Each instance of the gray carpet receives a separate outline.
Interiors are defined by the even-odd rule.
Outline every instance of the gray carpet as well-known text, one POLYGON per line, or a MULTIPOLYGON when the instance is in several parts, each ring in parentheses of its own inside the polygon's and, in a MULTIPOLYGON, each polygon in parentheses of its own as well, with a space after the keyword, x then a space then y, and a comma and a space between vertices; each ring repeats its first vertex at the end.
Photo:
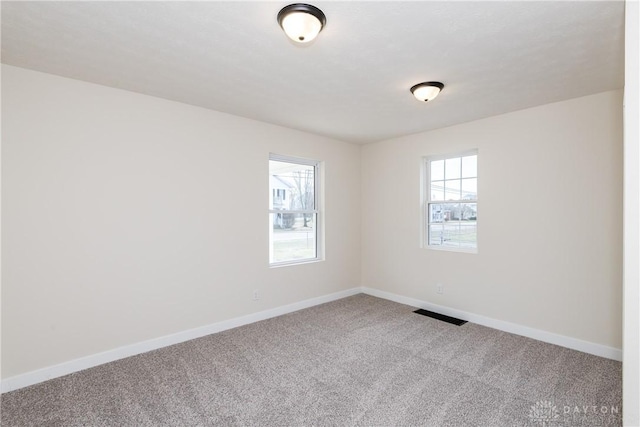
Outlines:
POLYGON ((414 308, 365 295, 355 296, 111 363, 2 395, 2 426, 311 426, 582 426, 621 425, 621 363, 468 323, 459 327, 412 313, 414 308))

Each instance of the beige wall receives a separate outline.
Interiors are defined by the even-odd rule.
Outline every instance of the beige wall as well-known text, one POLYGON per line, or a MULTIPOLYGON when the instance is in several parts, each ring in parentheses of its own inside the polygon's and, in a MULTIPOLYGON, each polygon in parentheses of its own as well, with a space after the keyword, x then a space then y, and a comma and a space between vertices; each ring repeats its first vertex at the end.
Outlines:
POLYGON ((621 348, 622 217, 622 100, 620 91, 613 91, 516 112, 442 129, 364 146, 362 152, 362 285, 505 321, 616 348, 621 348), (478 231, 479 249, 477 255, 420 248, 420 169, 422 156, 452 153, 478 148, 479 152, 479 227, 478 231), (444 283, 444 294, 437 295, 435 283, 444 283))
POLYGON ((325 138, 169 101, 3 65, 2 248, 2 376, 6 378, 114 348, 362 285, 611 347, 621 348, 622 216, 622 177, 621 92, 608 92, 361 147, 325 138), (270 152, 326 161, 326 262, 268 269, 267 160, 270 152), (420 248, 420 163, 424 155, 453 153, 474 148, 479 149, 479 254, 443 252, 420 248), (435 283, 444 283, 444 295, 435 294, 435 283), (261 292, 261 301, 251 301, 254 288, 261 292))
POLYGON ((2 277, 2 374, 4 378, 133 343, 358 286, 360 277, 359 221, 360 150, 358 146, 187 105, 8 66, 2 66, 2 207, 2 277), (284 268, 268 269, 268 152, 325 160, 326 176, 326 261, 284 268), (262 300, 252 301, 253 289, 259 289, 262 300))

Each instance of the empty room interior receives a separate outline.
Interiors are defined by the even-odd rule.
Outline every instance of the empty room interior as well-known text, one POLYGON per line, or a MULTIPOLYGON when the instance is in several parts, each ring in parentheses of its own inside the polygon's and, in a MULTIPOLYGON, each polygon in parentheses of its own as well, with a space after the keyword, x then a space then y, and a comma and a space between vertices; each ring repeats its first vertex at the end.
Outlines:
POLYGON ((639 318, 640 213, 639 86, 640 14, 638 1, 478 1, 352 2, 323 0, 311 4, 278 2, 178 2, 2 1, 1 6, 1 424, 5 426, 211 426, 234 425, 295 426, 535 426, 640 425, 639 318))

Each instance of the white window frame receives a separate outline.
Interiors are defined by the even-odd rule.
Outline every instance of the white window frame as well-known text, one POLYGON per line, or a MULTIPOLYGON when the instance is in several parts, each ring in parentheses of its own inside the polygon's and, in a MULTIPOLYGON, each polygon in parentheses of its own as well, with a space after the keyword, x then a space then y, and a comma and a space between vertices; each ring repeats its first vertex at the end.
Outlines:
MULTIPOLYGON (((271 153, 269 155, 269 161, 276 161, 311 166, 314 168, 314 209, 302 210, 276 210, 269 208, 269 267, 278 267, 303 264, 312 263, 324 260, 324 249, 323 228, 324 220, 322 210, 322 170, 323 162, 315 160, 271 153), (305 214, 312 214, 315 218, 315 231, 316 257, 297 260, 274 262, 273 245, 273 224, 271 220, 271 214, 284 214, 282 213, 305 214)), ((272 207, 272 193, 270 184, 268 181, 269 191, 269 202, 268 206, 272 207)))
MULTIPOLYGON (((423 189, 422 193, 421 240, 421 247, 434 250, 477 254, 479 245, 479 223, 476 218, 476 244, 475 248, 449 246, 441 245, 431 245, 430 240, 431 218, 429 213, 430 204, 464 203, 475 203, 478 207, 478 197, 476 192, 476 200, 443 201, 431 199, 431 174, 430 165, 432 161, 444 160, 448 159, 475 155, 479 160, 479 154, 477 149, 442 155, 433 155, 423 157, 423 172, 421 182, 423 189)), ((477 170, 475 178, 479 181, 478 163, 476 163, 477 170)))

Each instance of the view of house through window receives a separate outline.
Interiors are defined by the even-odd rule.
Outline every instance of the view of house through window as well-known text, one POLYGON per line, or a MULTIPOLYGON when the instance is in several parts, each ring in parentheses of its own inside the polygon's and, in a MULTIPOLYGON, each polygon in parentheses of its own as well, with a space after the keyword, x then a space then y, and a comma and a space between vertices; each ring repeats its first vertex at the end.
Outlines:
POLYGON ((318 259, 318 207, 317 186, 318 162, 271 155, 269 163, 269 178, 270 264, 293 263, 318 259))
POLYGON ((447 157, 431 157, 426 159, 427 177, 427 193, 425 211, 425 215, 427 219, 427 245, 431 247, 438 247, 473 251, 477 249, 477 186, 478 182, 477 171, 477 152, 447 157))

